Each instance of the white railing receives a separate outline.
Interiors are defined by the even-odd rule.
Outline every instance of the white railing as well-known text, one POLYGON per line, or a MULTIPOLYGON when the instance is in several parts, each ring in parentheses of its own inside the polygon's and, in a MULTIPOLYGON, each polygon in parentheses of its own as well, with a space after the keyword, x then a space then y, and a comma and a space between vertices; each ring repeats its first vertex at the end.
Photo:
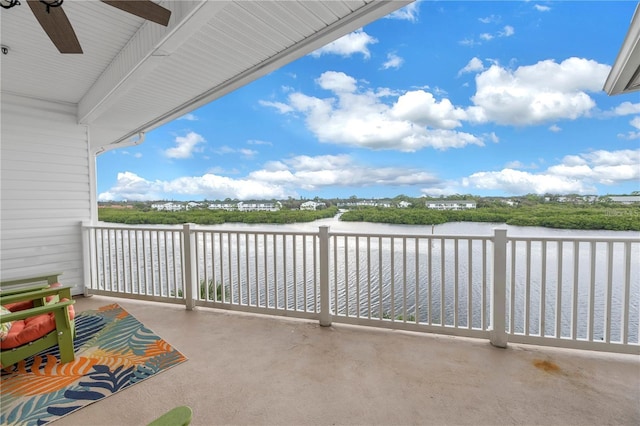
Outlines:
POLYGON ((83 226, 88 294, 101 294, 185 304, 190 309, 201 306, 316 319, 323 325, 339 322, 491 339, 495 346, 506 346, 507 342, 526 343, 640 354, 639 342, 640 265, 632 260, 640 258, 640 239, 509 237, 504 229, 489 236, 356 234, 330 232, 328 227, 321 227, 318 232, 264 232, 220 230, 186 224, 183 228, 155 227, 83 226))

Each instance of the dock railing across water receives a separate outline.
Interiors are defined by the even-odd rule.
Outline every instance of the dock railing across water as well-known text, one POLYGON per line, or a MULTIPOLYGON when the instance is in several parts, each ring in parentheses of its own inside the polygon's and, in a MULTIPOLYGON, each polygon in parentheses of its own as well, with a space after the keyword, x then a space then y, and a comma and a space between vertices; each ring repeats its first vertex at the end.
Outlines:
POLYGON ((640 238, 552 237, 513 237, 502 228, 487 236, 371 234, 333 232, 327 227, 320 227, 318 232, 273 232, 246 230, 224 230, 186 224, 182 227, 83 225, 86 293, 185 304, 188 310, 200 306, 319 320, 321 325, 328 326, 334 322, 489 339, 493 345, 503 347, 510 342, 639 354, 640 256, 640 238))

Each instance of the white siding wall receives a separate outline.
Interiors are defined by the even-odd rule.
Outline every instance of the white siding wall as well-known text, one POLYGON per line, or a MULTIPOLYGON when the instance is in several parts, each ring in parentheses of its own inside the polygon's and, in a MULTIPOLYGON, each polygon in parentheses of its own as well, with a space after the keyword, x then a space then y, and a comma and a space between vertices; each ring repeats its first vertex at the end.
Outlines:
POLYGON ((81 245, 80 222, 90 220, 90 184, 89 161, 86 127, 76 124, 76 106, 53 103, 23 98, 2 93, 0 156, 0 279, 8 279, 53 272, 62 272, 61 283, 77 286, 74 293, 78 293, 82 290, 83 267, 81 245))

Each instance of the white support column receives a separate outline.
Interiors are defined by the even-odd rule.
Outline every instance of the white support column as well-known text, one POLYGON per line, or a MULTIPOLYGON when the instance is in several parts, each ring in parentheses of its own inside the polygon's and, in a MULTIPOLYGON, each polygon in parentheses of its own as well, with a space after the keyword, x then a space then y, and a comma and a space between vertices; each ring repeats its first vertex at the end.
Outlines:
POLYGON ((320 287, 320 316, 319 321, 320 325, 326 327, 331 326, 332 319, 330 309, 329 273, 329 226, 321 226, 319 229, 319 247, 320 287))
POLYGON ((197 272, 196 268, 197 262, 195 258, 195 238, 192 238, 191 225, 193 225, 188 223, 183 225, 183 254, 183 284, 186 309, 189 310, 193 310, 196 306, 194 298, 194 294, 197 294, 197 272))
POLYGON ((507 255, 507 233, 506 229, 494 229, 493 248, 493 277, 490 308, 491 308, 490 341, 493 346, 507 348, 506 317, 506 291, 507 255))
POLYGON ((91 296, 89 288, 93 286, 94 281, 93 276, 93 269, 91 266, 94 251, 93 244, 91 244, 91 228, 88 228, 91 222, 85 221, 80 223, 82 242, 83 273, 83 281, 82 285, 83 295, 87 297, 91 296))

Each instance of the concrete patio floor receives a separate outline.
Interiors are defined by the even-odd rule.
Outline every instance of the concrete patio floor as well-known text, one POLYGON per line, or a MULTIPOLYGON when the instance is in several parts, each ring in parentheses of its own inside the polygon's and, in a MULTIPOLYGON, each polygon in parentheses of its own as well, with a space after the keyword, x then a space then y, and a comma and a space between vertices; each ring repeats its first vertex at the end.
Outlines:
POLYGON ((329 328, 320 327, 317 322, 255 315, 200 308, 190 313, 181 306, 95 296, 77 299, 76 309, 80 311, 118 303, 189 358, 187 362, 59 420, 55 425, 144 425, 174 406, 189 405, 194 410, 193 425, 492 425, 504 424, 525 425, 640 425, 640 357, 512 344, 506 349, 493 348, 487 341, 335 324, 329 328))

